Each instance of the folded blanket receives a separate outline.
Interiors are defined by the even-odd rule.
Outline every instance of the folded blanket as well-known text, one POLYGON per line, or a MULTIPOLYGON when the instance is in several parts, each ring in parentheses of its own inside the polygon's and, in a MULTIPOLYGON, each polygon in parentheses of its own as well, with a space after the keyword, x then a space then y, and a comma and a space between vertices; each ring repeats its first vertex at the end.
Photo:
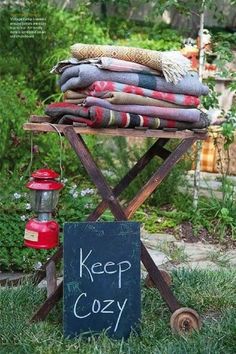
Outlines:
POLYGON ((150 90, 135 86, 122 84, 120 83, 108 81, 97 81, 88 87, 84 89, 79 89, 78 91, 74 91, 70 90, 66 91, 64 96, 67 100, 67 98, 84 98, 87 96, 92 96, 99 97, 103 98, 107 93, 112 92, 118 92, 131 93, 133 94, 160 100, 162 100, 180 105, 192 107, 196 107, 201 103, 198 97, 186 95, 169 93, 151 90, 150 90))
POLYGON ((169 120, 164 120, 157 118, 139 115, 113 111, 99 107, 95 107, 85 108, 70 104, 62 103, 54 103, 47 106, 45 112, 50 116, 54 118, 54 122, 58 122, 61 124, 71 124, 74 122, 87 124, 88 126, 97 128, 116 127, 125 128, 144 127, 154 129, 172 128, 181 129, 199 129, 206 128, 209 124, 209 120, 205 114, 201 114, 199 122, 192 123, 186 122, 181 122, 169 120))
MULTIPOLYGON (((181 108, 185 109, 190 107, 187 106, 177 105, 173 103, 147 97, 145 97, 138 95, 120 92, 107 92, 103 94, 101 98, 113 104, 124 105, 134 105, 151 106, 164 107, 177 108, 181 108)), ((84 100, 85 99, 79 98, 68 98, 64 97, 64 101, 73 103, 78 104, 82 104, 84 100)))
POLYGON ((165 77, 166 81, 171 82, 177 83, 187 73, 190 68, 190 63, 188 59, 184 57, 181 53, 177 52, 160 52, 146 49, 130 47, 120 46, 99 45, 83 44, 79 43, 71 46, 71 52, 73 56, 78 59, 82 59, 102 57, 110 57, 128 61, 133 62, 147 66, 155 70, 161 71, 165 77))
POLYGON ((74 98, 76 99, 66 98, 64 96, 64 100, 62 101, 75 104, 80 105, 82 105, 84 101, 84 98, 74 98))
POLYGON ((75 58, 71 58, 66 60, 60 61, 53 67, 50 73, 61 74, 69 67, 80 64, 91 64, 96 66, 99 68, 108 70, 112 71, 125 72, 133 72, 147 74, 152 74, 160 76, 163 74, 160 71, 154 70, 146 66, 136 63, 118 59, 106 57, 99 58, 91 58, 83 60, 79 60, 75 58))
POLYGON ((78 92, 80 91, 67 90, 64 94, 64 99, 83 99, 87 97, 85 96, 89 95, 83 92, 84 91, 78 92))
POLYGON ((178 84, 169 83, 162 77, 137 73, 116 72, 100 69, 90 64, 81 64, 66 69, 62 74, 59 81, 62 91, 72 90, 86 87, 97 81, 112 81, 132 85, 139 86, 143 88, 170 93, 184 94, 196 96, 205 95, 208 93, 208 87, 200 82, 197 73, 193 72, 188 73, 178 84))
POLYGON ((175 120, 179 121, 183 121, 196 122, 200 120, 201 111, 197 109, 184 109, 178 108, 158 107, 152 106, 130 105, 118 105, 112 104, 107 101, 106 100, 94 97, 87 97, 84 101, 83 105, 87 107, 96 106, 104 107, 105 108, 116 111, 132 113, 165 119, 175 120))

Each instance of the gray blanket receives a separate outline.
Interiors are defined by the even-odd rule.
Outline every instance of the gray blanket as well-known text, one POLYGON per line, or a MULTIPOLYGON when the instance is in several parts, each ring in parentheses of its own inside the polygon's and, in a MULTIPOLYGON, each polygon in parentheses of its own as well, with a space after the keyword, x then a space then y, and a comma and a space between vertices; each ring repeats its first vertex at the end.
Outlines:
POLYGON ((88 64, 80 64, 82 65, 77 65, 67 68, 62 74, 60 78, 59 83, 63 92, 70 90, 74 90, 87 87, 96 81, 112 81, 132 85, 138 86, 143 88, 165 92, 185 94, 196 96, 204 95, 208 95, 208 87, 199 81, 198 74, 194 72, 190 72, 180 81, 176 84, 171 83, 166 81, 165 78, 153 75, 143 74, 138 73, 116 72, 101 69, 95 66, 88 64))

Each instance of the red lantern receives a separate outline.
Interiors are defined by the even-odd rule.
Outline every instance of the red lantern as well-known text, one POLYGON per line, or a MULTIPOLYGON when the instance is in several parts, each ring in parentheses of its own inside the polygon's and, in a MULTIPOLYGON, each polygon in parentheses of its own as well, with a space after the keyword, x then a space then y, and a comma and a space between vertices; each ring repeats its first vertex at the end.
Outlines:
POLYGON ((26 225, 24 240, 24 245, 28 247, 39 249, 49 249, 58 246, 59 240, 59 226, 57 222, 52 219, 52 213, 58 203, 59 191, 63 188, 63 184, 56 180, 59 176, 55 171, 48 169, 40 169, 32 173, 32 179, 27 183, 26 187, 30 189, 31 208, 38 214, 36 218, 30 219, 26 225))

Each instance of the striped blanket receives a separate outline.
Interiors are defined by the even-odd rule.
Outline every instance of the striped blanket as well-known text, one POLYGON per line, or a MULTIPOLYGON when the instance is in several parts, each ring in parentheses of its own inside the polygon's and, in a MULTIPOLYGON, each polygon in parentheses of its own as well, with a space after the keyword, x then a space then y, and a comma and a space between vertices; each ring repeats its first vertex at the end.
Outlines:
POLYGON ((166 120, 155 117, 150 117, 143 115, 131 114, 124 112, 119 112, 95 106, 87 108, 67 103, 54 103, 47 106, 45 110, 45 113, 53 118, 54 123, 66 124, 81 123, 85 124, 91 127, 101 128, 112 127, 126 128, 143 127, 153 129, 175 128, 179 130, 190 129, 200 129, 205 128, 209 125, 209 121, 206 115, 202 113, 198 122, 190 123, 192 122, 180 122, 172 120, 166 120))
POLYGON ((200 120, 201 111, 197 109, 183 109, 179 108, 159 107, 153 106, 131 105, 121 105, 113 104, 103 99, 95 97, 87 97, 84 101, 83 105, 87 107, 95 106, 99 106, 105 108, 115 111, 132 113, 136 114, 145 115, 152 117, 158 117, 164 119, 183 121, 196 122, 200 120))
POLYGON ((189 107, 197 107, 200 103, 199 97, 193 96, 174 93, 169 93, 141 88, 141 87, 114 82, 108 81, 96 81, 91 85, 84 89, 80 89, 75 91, 71 90, 66 91, 64 95, 64 99, 79 99, 91 96, 103 98, 112 93, 114 97, 114 92, 119 92, 133 94, 147 98, 148 97, 154 99, 172 103, 177 105, 189 107))

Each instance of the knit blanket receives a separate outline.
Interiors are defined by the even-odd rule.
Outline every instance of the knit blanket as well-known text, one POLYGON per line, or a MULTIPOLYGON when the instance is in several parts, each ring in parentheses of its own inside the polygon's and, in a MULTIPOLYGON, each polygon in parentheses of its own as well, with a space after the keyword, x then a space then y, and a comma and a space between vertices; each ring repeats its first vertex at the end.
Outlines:
POLYGON ((108 81, 97 81, 88 87, 84 89, 79 89, 78 91, 74 91, 70 90, 66 91, 64 96, 66 100, 67 99, 84 98, 88 96, 92 96, 99 97, 103 98, 104 97, 111 92, 120 92, 133 94, 141 96, 148 97, 155 99, 173 103, 178 105, 190 107, 196 107, 201 103, 198 97, 186 95, 169 93, 158 91, 151 90, 131 85, 127 85, 119 83, 108 81))
POLYGON ((122 128, 144 127, 152 129, 174 128, 179 130, 190 129, 201 129, 209 126, 209 120, 205 114, 201 114, 200 121, 192 123, 188 122, 180 122, 172 120, 165 120, 157 118, 122 112, 118 112, 94 106, 89 108, 79 107, 76 105, 65 103, 54 103, 47 106, 45 110, 45 113, 54 118, 54 122, 57 122, 61 124, 73 124, 73 122, 82 123, 95 128, 117 127, 122 128))
POLYGON ((52 69, 49 73, 61 74, 68 68, 80 64, 91 64, 96 66, 101 69, 104 69, 112 71, 125 72, 133 72, 145 74, 153 74, 159 76, 163 74, 159 71, 150 68, 144 65, 114 58, 104 57, 99 58, 91 58, 83 60, 79 60, 75 58, 71 58, 66 60, 59 61, 52 69))
POLYGON ((99 106, 105 108, 115 111, 132 113, 136 114, 145 115, 153 117, 158 117, 158 118, 182 121, 196 122, 200 120, 201 111, 197 109, 184 109, 178 108, 158 107, 152 106, 130 105, 120 105, 112 104, 106 100, 95 97, 88 96, 84 101, 83 105, 87 107, 95 106, 99 106))
POLYGON ((130 47, 120 46, 99 45, 83 44, 79 43, 71 46, 71 50, 72 56, 80 60, 89 58, 108 57, 115 58, 144 65, 158 71, 162 72, 166 80, 166 81, 176 83, 184 76, 185 76, 190 68, 190 61, 186 58, 179 52, 171 51, 173 52, 160 52, 146 49, 130 47))
MULTIPOLYGON (((162 107, 181 108, 185 108, 183 109, 190 108, 187 106, 177 105, 173 103, 168 102, 161 100, 151 98, 133 94, 120 92, 108 92, 103 94, 102 99, 106 100, 112 104, 125 105, 132 105, 153 106, 162 107)), ((82 104, 84 100, 85 99, 79 98, 66 98, 65 96, 64 101, 67 102, 78 104, 82 104)))
POLYGON ((166 81, 163 77, 138 73, 117 72, 101 69, 90 64, 82 64, 67 68, 62 74, 59 81, 62 91, 71 90, 88 87, 96 81, 110 81, 137 86, 148 89, 165 92, 183 94, 196 96, 205 95, 208 93, 208 87, 200 82, 197 73, 193 72, 190 72, 180 81, 176 85, 166 81))

